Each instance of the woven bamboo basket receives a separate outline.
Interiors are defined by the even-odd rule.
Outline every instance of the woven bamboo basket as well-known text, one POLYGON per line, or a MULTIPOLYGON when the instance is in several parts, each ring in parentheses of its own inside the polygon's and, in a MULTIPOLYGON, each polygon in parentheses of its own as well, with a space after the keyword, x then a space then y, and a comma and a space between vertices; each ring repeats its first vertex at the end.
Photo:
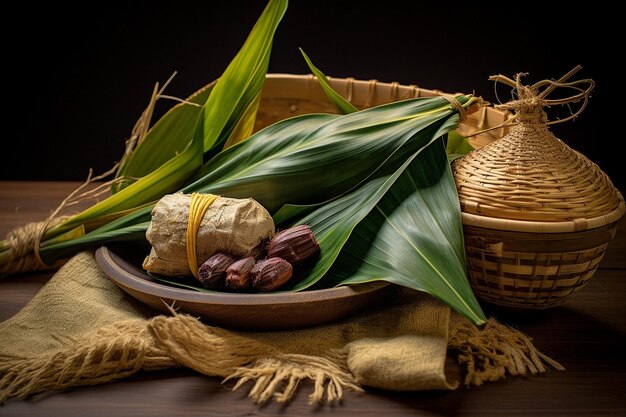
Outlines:
POLYGON ((483 300, 502 306, 518 308, 543 309, 561 305, 591 279, 616 231, 616 224, 626 210, 623 197, 597 165, 569 147, 550 132, 543 107, 554 104, 537 91, 536 85, 550 85, 554 87, 554 82, 543 81, 531 87, 522 87, 518 75, 517 82, 505 77, 500 79, 516 88, 519 99, 501 107, 516 112, 513 119, 515 126, 504 137, 455 161, 453 170, 461 203, 470 282, 476 295, 483 300))
MULTIPOLYGON (((256 118, 255 131, 288 117, 309 113, 332 113, 336 112, 334 105, 330 102, 314 75, 268 74, 263 88, 260 107, 256 118)), ((438 90, 420 88, 415 85, 402 85, 397 82, 386 83, 375 80, 356 80, 352 78, 340 78, 328 77, 333 88, 358 108, 365 108, 415 97, 429 97, 443 94, 438 90)), ((457 130, 463 135, 473 135, 477 132, 502 125, 511 117, 510 112, 489 107, 483 107, 471 114, 462 122, 457 130)), ((504 126, 470 137, 469 142, 476 148, 481 147, 501 137, 507 132, 508 128, 504 126)))

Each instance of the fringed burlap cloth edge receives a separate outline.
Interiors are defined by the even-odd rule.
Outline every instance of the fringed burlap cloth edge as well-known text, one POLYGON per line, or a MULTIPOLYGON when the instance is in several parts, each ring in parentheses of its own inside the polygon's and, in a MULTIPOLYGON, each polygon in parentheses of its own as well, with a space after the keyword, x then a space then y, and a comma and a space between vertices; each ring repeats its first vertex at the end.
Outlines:
POLYGON ((391 306, 367 311, 339 323, 285 332, 236 332, 203 324, 195 318, 184 314, 146 318, 128 300, 127 296, 108 279, 97 265, 92 253, 83 252, 70 259, 19 314, 0 324, 0 404, 11 398, 24 399, 38 393, 60 390, 82 385, 95 385, 127 377, 141 370, 164 369, 183 365, 206 375, 235 381, 233 390, 251 381, 250 397, 260 404, 270 399, 285 403, 293 397, 301 380, 313 381, 313 391, 309 397, 311 403, 341 400, 344 390, 360 391, 369 386, 393 390, 455 389, 460 383, 447 380, 444 369, 447 354, 456 355, 465 372, 465 385, 478 385, 510 375, 525 375, 546 372, 546 365, 563 370, 561 365, 539 352, 527 336, 492 319, 481 331, 428 295, 410 292, 391 306))

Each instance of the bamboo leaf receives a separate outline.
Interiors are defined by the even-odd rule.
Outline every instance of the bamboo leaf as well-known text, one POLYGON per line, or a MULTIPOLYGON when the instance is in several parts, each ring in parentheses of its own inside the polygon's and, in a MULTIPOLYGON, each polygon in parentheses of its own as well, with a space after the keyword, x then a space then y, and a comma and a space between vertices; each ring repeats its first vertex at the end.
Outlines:
POLYGON ((297 291, 304 290, 318 283, 326 274, 336 259, 354 229, 371 211, 385 194, 417 154, 411 157, 394 172, 369 181, 355 191, 333 201, 321 206, 310 214, 299 220, 294 224, 308 224, 319 242, 321 255, 314 265, 303 273, 304 278, 296 282, 285 290, 297 291))
POLYGON ((170 160, 154 171, 127 187, 49 230, 48 234, 52 236, 83 224, 98 222, 98 217, 105 217, 110 220, 114 213, 125 214, 130 211, 139 210, 149 202, 154 202, 168 192, 179 189, 184 183, 198 168, 202 163, 202 142, 204 137, 203 130, 204 124, 198 122, 193 138, 184 151, 170 160))
MULTIPOLYGON (((267 70, 273 35, 287 7, 287 0, 270 0, 242 48, 213 88, 196 120, 193 138, 181 152, 134 183, 48 231, 50 237, 88 222, 98 224, 100 216, 109 218, 113 213, 127 211, 157 200, 167 193, 179 190, 202 165, 203 153, 217 146, 221 146, 231 134, 245 110, 260 92, 267 70)), ((152 158, 150 154, 141 154, 143 160, 152 158)))
POLYGON ((55 237, 45 241, 39 247, 43 247, 62 242, 79 238, 85 235, 85 225, 81 225, 76 227, 61 234, 55 236, 55 237))
POLYGON ((461 216, 455 185, 442 143, 436 142, 423 152, 407 169, 364 220, 354 230, 328 275, 329 279, 338 284, 352 284, 380 280, 384 280, 429 293, 478 325, 484 324, 486 319, 471 289, 466 275, 461 216))
MULTIPOLYGON (((311 270, 305 272, 305 278, 293 285, 290 289, 297 291, 305 289, 317 284, 327 272, 336 259, 353 230, 374 208, 386 194, 414 159, 435 140, 456 126, 459 117, 455 116, 450 118, 444 119, 437 124, 432 125, 420 132, 422 139, 421 146, 400 166, 390 163, 380 170, 381 176, 371 180, 347 195, 332 201, 316 209, 310 214, 299 220, 294 224, 305 224, 309 225, 317 238, 321 249, 321 255, 311 270)), ((305 207, 299 207, 298 210, 304 211, 305 207)))
MULTIPOLYGON (((322 114, 299 116, 289 120, 282 121, 259 132, 249 139, 222 152, 213 158, 207 165, 212 167, 212 174, 216 181, 222 177, 222 184, 227 181, 223 177, 231 177, 226 186, 231 183, 231 190, 222 186, 222 195, 233 197, 238 195, 234 168, 246 172, 245 167, 272 161, 280 151, 284 151, 287 145, 291 145, 285 153, 293 150, 311 133, 318 129, 325 122, 341 116, 322 114)), ((94 244, 123 239, 127 230, 132 230, 136 224, 145 224, 147 230, 153 205, 149 205, 136 211, 106 224, 80 238, 45 247, 41 251, 41 256, 48 260, 53 260, 94 244)), ((187 193, 194 192, 204 185, 207 189, 208 178, 204 178, 182 190, 187 193)), ((252 184, 257 188, 257 194, 262 194, 259 190, 271 191, 262 185, 264 177, 256 177, 252 184)), ((278 193, 282 199, 289 200, 286 190, 276 189, 272 193, 278 193)), ((242 181, 251 182, 255 175, 246 177, 243 173, 242 181)), ((240 190, 244 197, 257 197, 256 194, 245 194, 246 190, 240 190)), ((297 177, 291 180, 296 181, 297 177)))
MULTIPOLYGON (((154 124, 147 133, 144 139, 128 158, 125 164, 121 166, 116 176, 119 177, 123 176, 135 178, 143 177, 156 169, 183 151, 192 139, 197 120, 201 107, 180 103, 173 107, 154 124)), ((187 99, 186 101, 203 106, 208 98, 215 84, 214 82, 207 85, 187 99)))
POLYGON ((281 207, 278 211, 273 214, 273 220, 276 226, 279 227, 290 222, 295 218, 300 218, 322 206, 329 202, 323 202, 318 204, 308 205, 286 204, 281 207))
POLYGON ((330 100, 341 114, 350 114, 359 110, 347 100, 344 98, 332 88, 328 79, 312 62, 306 53, 300 47, 300 50, 310 70, 317 78, 322 88, 330 100))
MULTIPOLYGON (((204 117, 205 131, 203 150, 207 152, 225 142, 227 138, 232 137, 231 145, 249 136, 253 127, 261 91, 268 65, 274 33, 287 7, 287 0, 271 0, 249 35, 245 43, 220 78, 223 82, 211 83, 190 97, 187 101, 204 106, 207 110, 204 117), (216 97, 211 99, 214 88, 216 97)), ((200 108, 187 104, 179 104, 166 113, 150 130, 143 141, 131 155, 126 164, 120 168, 118 176, 141 177, 151 172, 181 152, 192 138, 200 108)))
POLYGON ((447 152, 449 163, 456 159, 460 157, 465 155, 470 152, 474 149, 467 139, 456 131, 451 131, 448 136, 446 144, 446 154, 447 152))
MULTIPOLYGON (((198 192, 219 194, 237 198, 253 197, 273 214, 285 204, 315 204, 335 198, 363 182, 389 159, 398 167, 428 140, 416 133, 454 114, 449 104, 445 99, 435 97, 391 103, 343 116, 318 114, 300 116, 282 121, 258 132, 246 141, 227 149, 205 164, 197 175, 198 180, 183 189, 184 193, 198 192)), ((458 96, 466 104, 471 98, 467 96, 458 96)))
POLYGON ((226 142, 224 149, 236 144, 248 138, 252 133, 254 129, 256 118, 260 103, 261 96, 261 92, 259 92, 252 102, 251 101, 235 128, 226 142))
MULTIPOLYGON (((306 53, 300 48, 302 54, 311 71, 317 78, 328 98, 335 106, 340 113, 348 114, 359 110, 333 89, 329 81, 322 71, 315 67, 306 53)), ((446 153, 450 162, 468 153, 474 149, 467 139, 461 135, 456 131, 451 131, 448 135, 448 139, 446 143, 446 153)), ((288 214, 286 212, 281 214, 277 219, 282 220, 282 214, 288 214)))
MULTIPOLYGON (((303 205, 323 203, 347 193, 371 179, 394 172, 410 157, 431 141, 435 133, 442 134, 455 126, 458 116, 445 99, 434 97, 408 100, 372 108, 345 116, 324 114, 304 115, 281 121, 256 133, 247 140, 223 151, 204 165, 205 174, 183 189, 185 193, 198 192, 213 193, 236 198, 255 198, 273 214, 286 204, 303 205)), ((45 260, 53 260, 61 253, 74 252, 94 244, 124 238, 126 229, 150 220, 151 205, 111 222, 77 239, 43 248, 41 253, 45 260)), ((470 96, 457 96, 460 102, 467 105, 474 99, 470 96)))
POLYGON ((220 80, 228 80, 224 82, 218 82, 205 104, 206 112, 204 119, 205 129, 204 149, 206 153, 215 148, 220 149, 231 135, 242 116, 261 91, 269 63, 272 42, 275 31, 287 8, 287 0, 270 0, 263 13, 255 25, 243 46, 224 72, 220 80))

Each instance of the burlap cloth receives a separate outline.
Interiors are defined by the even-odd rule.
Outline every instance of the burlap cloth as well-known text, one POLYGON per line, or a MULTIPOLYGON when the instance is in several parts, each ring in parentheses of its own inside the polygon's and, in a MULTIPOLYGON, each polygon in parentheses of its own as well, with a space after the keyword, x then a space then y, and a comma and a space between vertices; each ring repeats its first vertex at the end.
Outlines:
POLYGON ((92 253, 84 251, 67 262, 20 313, 0 324, 0 404, 11 398, 23 399, 34 394, 83 385, 93 385, 120 379, 140 371, 185 366, 207 375, 225 378, 235 390, 250 380, 250 397, 259 402, 270 400, 289 401, 301 380, 312 380, 311 402, 341 399, 344 389, 361 390, 366 386, 394 390, 449 390, 457 388, 460 384, 475 385, 513 375, 535 374, 546 371, 545 363, 562 370, 560 365, 536 350, 526 336, 491 319, 484 329, 479 330, 435 299, 413 291, 407 291, 387 306, 371 309, 339 323, 299 330, 274 332, 238 332, 205 325, 190 315, 178 314, 147 317, 99 268, 92 253), (447 379, 444 369, 447 356, 459 362, 463 371, 462 381, 447 379))

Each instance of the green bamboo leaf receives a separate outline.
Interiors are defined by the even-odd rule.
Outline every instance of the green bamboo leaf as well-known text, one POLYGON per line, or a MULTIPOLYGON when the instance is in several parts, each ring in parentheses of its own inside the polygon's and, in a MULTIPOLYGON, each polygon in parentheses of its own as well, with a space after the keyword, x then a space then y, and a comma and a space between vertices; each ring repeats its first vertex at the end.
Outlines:
MULTIPOLYGON (((288 153, 298 147, 309 134, 319 129, 320 125, 341 116, 325 114, 305 115, 282 121, 259 132, 249 139, 226 150, 214 157, 208 164, 213 168, 212 174, 215 179, 233 176, 233 167, 237 167, 240 171, 246 164, 251 165, 274 160, 275 155, 282 151, 288 153), (288 150, 284 151, 289 144, 288 150)), ((91 245, 124 238, 127 229, 132 231, 135 225, 141 223, 146 224, 146 230, 150 220, 150 215, 153 205, 150 205, 108 223, 80 238, 48 246, 41 249, 41 256, 48 260, 57 259, 91 245)), ((202 180, 185 188, 184 192, 190 193, 195 192, 205 183, 206 177, 202 180)), ((238 195, 236 191, 220 188, 222 195, 233 197, 238 195)), ((257 177, 254 183, 258 190, 263 190, 263 177, 257 177)), ((280 197, 288 201, 289 196, 283 191, 280 197)), ((250 177, 246 178, 244 173, 243 181, 250 181, 250 177)), ((278 189, 272 192, 280 194, 282 190, 278 189)), ((244 197, 255 196, 257 194, 249 194, 244 197)), ((229 181, 236 183, 236 179, 229 181)), ((292 178, 292 182, 298 179, 292 178)))
POLYGON ((448 136, 448 139, 446 143, 446 154, 447 152, 449 163, 456 159, 460 157, 465 155, 470 152, 474 149, 467 139, 456 131, 451 131, 448 136))
MULTIPOLYGON (((236 198, 255 198, 273 214, 286 204, 305 205, 322 203, 338 197, 372 178, 393 172, 418 150, 422 148, 434 138, 432 131, 450 123, 456 123, 458 116, 445 99, 435 97, 408 100, 372 108, 345 116, 324 114, 303 115, 279 122, 258 132, 247 140, 223 151, 205 164, 203 177, 181 190, 186 193, 196 192, 213 193, 236 198), (390 172, 378 171, 384 165, 390 172)), ((151 207, 148 206, 91 232, 81 238, 43 248, 41 253, 45 260, 53 260, 61 253, 71 253, 92 245, 123 237, 125 228, 150 220, 151 207)), ((467 105, 474 99, 470 96, 457 96, 460 102, 467 105)))
POLYGON ((300 291, 308 288, 318 283, 325 275, 331 267, 356 226, 367 216, 417 154, 410 158, 395 172, 370 180, 353 192, 321 206, 310 214, 299 220, 294 224, 306 224, 310 226, 320 246, 320 256, 313 266, 299 274, 303 278, 283 290, 286 291, 300 291))
MULTIPOLYGON (((217 146, 221 146, 229 137, 233 136, 231 144, 248 137, 252 130, 261 91, 269 62, 273 35, 287 7, 287 0, 271 0, 252 30, 243 46, 221 76, 217 83, 211 83, 188 99, 187 101, 205 106, 204 122, 205 134, 203 149, 205 153, 217 146), (238 125, 239 129, 232 135, 238 125)), ((171 109, 148 133, 142 142, 119 170, 118 176, 142 177, 153 171, 182 151, 192 138, 200 108, 187 104, 180 104, 171 109)))
MULTIPOLYGON (((359 110, 342 96, 333 89, 330 82, 321 70, 314 65, 306 53, 300 48, 302 54, 311 71, 317 78, 320 84, 328 98, 335 106, 340 113, 348 114, 359 110)), ((455 131, 451 131, 448 136, 448 140, 446 144, 446 153, 450 162, 468 153, 474 149, 467 139, 455 131)), ((283 220, 283 214, 294 215, 293 213, 287 211, 287 207, 285 207, 285 212, 279 214, 278 219, 283 220)))
POLYGON ((84 225, 79 225, 81 226, 76 227, 65 232, 57 235, 53 238, 44 241, 39 248, 54 244, 79 238, 85 235, 85 230, 86 230, 84 225))
POLYGON ((303 50, 302 48, 299 48, 310 70, 317 78, 319 83, 329 99, 336 107, 339 112, 343 114, 349 114, 358 111, 358 109, 334 90, 331 86, 327 77, 316 67, 314 65, 308 56, 303 50))
POLYGON ((255 25, 243 46, 224 72, 221 78, 228 81, 218 83, 213 90, 205 105, 206 113, 204 118, 205 130, 204 151, 208 152, 215 148, 220 149, 231 135, 245 111, 260 93, 266 76, 274 33, 287 8, 288 0, 270 0, 263 13, 255 25))
POLYGON ((314 211, 319 208, 328 203, 329 202, 322 202, 317 204, 309 205, 286 204, 281 207, 278 211, 273 214, 273 220, 276 226, 280 227, 291 222, 296 218, 300 218, 314 211))
MULTIPOLYGON (((107 216, 107 221, 113 213, 129 210, 157 200, 167 193, 179 190, 202 165, 203 153, 215 146, 220 146, 229 137, 245 111, 258 95, 265 79, 273 35, 287 7, 287 0, 270 0, 242 48, 213 88, 197 118, 193 137, 184 150, 159 167, 127 187, 48 231, 50 237, 88 222, 98 223, 98 218, 107 216)), ((152 157, 148 154, 141 154, 144 160, 152 157)))
MULTIPOLYGON (((187 103, 180 103, 173 107, 154 124, 147 133, 144 139, 130 155, 124 164, 120 166, 116 177, 140 178, 150 173, 183 151, 192 139, 196 124, 201 108, 187 103)), ((185 101, 203 106, 206 102, 215 84, 213 81, 191 96, 185 101)))
POLYGON ((83 248, 92 247, 107 242, 141 241, 145 241, 145 234, 150 224, 150 220, 139 222, 107 231, 100 231, 97 233, 92 232, 72 241, 68 241, 41 248, 41 252, 45 257, 51 249, 54 253, 53 259, 63 258, 76 252, 76 242, 80 242, 79 248, 83 248))
POLYGON ((294 224, 306 224, 310 226, 321 246, 320 257, 312 268, 304 273, 305 277, 288 289, 298 291, 308 288, 318 283, 326 273, 337 257, 354 229, 374 208, 386 194, 413 160, 434 141, 456 126, 458 116, 454 115, 428 127, 420 132, 421 139, 419 148, 399 166, 389 162, 380 170, 381 176, 371 180, 343 197, 334 200, 318 208, 310 214, 299 220, 294 224))
MULTIPOLYGON (((195 192, 212 193, 238 198, 253 197, 273 214, 285 204, 314 204, 332 199, 356 186, 378 170, 387 160, 392 159, 397 168, 427 140, 416 134, 421 131, 454 113, 446 99, 435 97, 391 103, 343 116, 331 115, 304 115, 282 121, 262 130, 247 140, 224 151, 208 162, 198 173, 196 181, 183 189, 185 193, 195 192), (411 141, 411 146, 403 146, 411 141)), ((470 96, 458 96, 462 103, 468 103, 470 96)))
MULTIPOLYGON (((311 132, 318 129, 322 122, 340 116, 319 114, 315 115, 299 116, 291 121, 283 121, 259 132, 251 138, 224 151, 212 159, 216 175, 220 166, 223 170, 223 174, 228 175, 231 165, 224 163, 237 155, 239 148, 248 149, 245 157, 237 160, 234 167, 244 163, 257 163, 261 160, 271 158, 274 153, 280 151, 288 143, 298 143, 302 136, 306 136, 311 132), (272 140, 270 135, 267 135, 269 129, 279 136, 277 140, 272 140), (252 146, 248 145, 257 141, 268 142, 264 145, 252 146)), ((118 219, 112 221, 79 238, 43 247, 40 252, 41 256, 48 261, 60 258, 96 244, 125 239, 128 232, 135 237, 136 225, 141 224, 145 225, 144 234, 140 239, 145 239, 145 232, 150 221, 150 216, 153 205, 149 205, 118 219)), ((194 192, 193 188, 187 187, 186 192, 194 192)), ((221 195, 232 196, 231 193, 225 192, 221 195)))
MULTIPOLYGON (((156 201, 166 193, 180 188, 185 182, 202 164, 202 143, 204 136, 204 123, 198 122, 193 139, 181 153, 138 181, 134 183, 49 230, 48 235, 53 236, 83 224, 96 222, 99 217, 110 219, 113 213, 126 213, 135 209, 141 210, 147 203, 156 201)), ((202 109, 201 114, 205 111, 202 109)))
POLYGON ((411 164, 376 207, 354 230, 329 273, 329 279, 338 284, 351 284, 383 280, 429 293, 478 325, 484 324, 486 319, 472 291, 467 279, 460 209, 453 176, 445 154, 443 144, 438 141, 424 151, 415 162, 411 164))
POLYGON ((261 93, 260 91, 247 108, 225 144, 224 149, 234 145, 248 138, 253 133, 257 114, 260 105, 261 97, 261 93))

